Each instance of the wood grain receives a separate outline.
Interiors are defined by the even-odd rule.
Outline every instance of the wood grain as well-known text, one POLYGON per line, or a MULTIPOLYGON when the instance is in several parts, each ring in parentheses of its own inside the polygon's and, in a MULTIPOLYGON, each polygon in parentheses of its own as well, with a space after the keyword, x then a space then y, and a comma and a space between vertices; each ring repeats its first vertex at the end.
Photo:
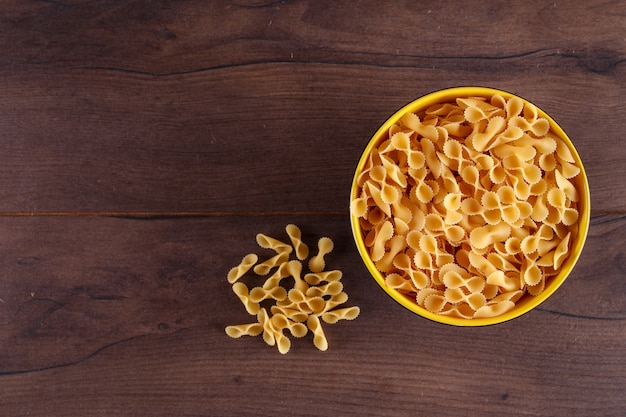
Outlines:
POLYGON ((591 237, 574 273, 550 300, 531 313, 503 325, 476 329, 460 329, 429 322, 401 308, 378 288, 359 260, 344 216, 229 217, 221 218, 139 220, 112 218, 36 218, 3 219, 1 227, 6 233, 2 256, 9 277, 2 281, 0 374, 6 381, 1 402, 8 410, 64 416, 110 412, 126 415, 195 415, 215 415, 264 415, 267 411, 307 415, 350 414, 379 415, 391 412, 408 416, 415 407, 451 416, 468 409, 488 414, 515 412, 536 415, 618 415, 623 402, 623 345, 626 341, 626 306, 623 295, 623 248, 612 244, 624 234, 626 217, 594 216, 591 237), (256 231, 285 239, 284 224, 298 219, 304 240, 312 244, 324 233, 339 243, 328 257, 329 265, 342 270, 350 304, 360 306, 362 313, 355 321, 325 327, 332 348, 327 352, 316 351, 310 337, 294 341, 292 351, 284 356, 258 338, 230 339, 224 333, 225 326, 251 321, 226 281, 227 272, 248 252, 264 253, 255 242, 256 231), (441 411, 437 404, 446 399, 447 408, 441 411), (55 237, 56 243, 37 236, 55 237), (42 401, 27 402, 34 395, 42 401))
POLYGON ((623 236, 626 232, 626 149, 622 144, 626 79, 626 3, 617 1, 557 2, 420 2, 235 0, 231 1, 108 0, 0 1, 0 320, 0 416, 17 416, 403 416, 424 415, 621 416, 626 408, 626 292, 623 236), (484 85, 507 90, 529 99, 551 115, 569 135, 584 161, 591 189, 592 217, 588 240, 572 275, 548 301, 524 316, 500 325, 481 328, 455 328, 419 318, 388 298, 368 274, 353 243, 348 218, 349 187, 360 152, 381 123, 404 104, 433 90, 460 85, 484 85), (327 261, 342 271, 349 304, 362 308, 357 320, 326 326, 330 350, 319 352, 308 337, 293 341, 292 351, 284 356, 258 338, 229 339, 223 328, 251 320, 232 292, 225 275, 245 254, 260 250, 254 239, 258 232, 281 237, 288 222, 299 225, 308 244, 328 235, 336 244, 327 261))
POLYGON ((0 57, 0 70, 6 86, 0 100, 2 152, 0 210, 7 213, 92 212, 188 212, 199 213, 295 211, 300 212, 346 212, 349 183, 360 152, 380 124, 408 101, 433 90, 456 85, 488 85, 511 91, 535 102, 561 124, 577 146, 587 168, 596 211, 625 211, 624 201, 609 196, 626 193, 623 182, 625 149, 621 144, 624 87, 623 42, 616 34, 623 25, 607 4, 566 11, 542 5, 533 19, 513 24, 503 9, 481 7, 469 15, 454 15, 443 38, 438 33, 451 10, 405 8, 406 16, 397 21, 373 11, 366 22, 346 17, 353 9, 319 2, 272 3, 262 7, 204 5, 193 1, 146 8, 134 1, 113 9, 104 3, 39 4, 35 12, 24 6, 7 12, 0 29, 11 34, 4 42, 13 53, 0 57), (572 18, 590 23, 605 19, 603 25, 588 28, 589 37, 574 37, 572 18), (496 25, 485 40, 484 32, 468 30, 488 21, 496 25), (204 31, 188 24, 189 20, 211 26, 204 31), (287 176, 293 186, 277 194, 287 176), (495 37, 506 28, 507 38, 495 37), (381 36, 373 29, 385 26, 381 36))

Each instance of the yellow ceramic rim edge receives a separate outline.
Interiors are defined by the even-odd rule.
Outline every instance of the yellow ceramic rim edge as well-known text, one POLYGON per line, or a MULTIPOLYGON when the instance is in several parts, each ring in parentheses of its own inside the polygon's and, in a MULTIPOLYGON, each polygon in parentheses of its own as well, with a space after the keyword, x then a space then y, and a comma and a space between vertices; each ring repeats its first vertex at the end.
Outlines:
MULTIPOLYGON (((537 296, 528 296, 522 305, 517 306, 511 311, 497 317, 474 319, 467 319, 445 316, 433 313, 423 308, 396 290, 387 286, 384 278, 371 259, 363 242, 363 238, 359 223, 358 217, 350 216, 353 236, 359 252, 368 270, 381 288, 397 302, 409 310, 423 317, 439 323, 457 326, 486 326, 505 322, 518 317, 532 310, 551 296, 560 286, 572 271, 582 252, 588 232, 590 220, 590 192, 586 172, 581 159, 571 140, 559 125, 547 114, 536 105, 539 114, 550 122, 551 130, 566 142, 575 159, 577 164, 581 169, 581 175, 577 176, 578 187, 582 192, 579 210, 580 214, 578 235, 572 246, 571 253, 557 276, 555 276, 543 292, 537 296)), ((450 100, 455 98, 472 96, 483 97, 498 94, 506 98, 518 97, 526 103, 534 104, 523 98, 505 91, 486 87, 454 87, 433 92, 423 96, 407 104, 391 116, 376 132, 365 148, 357 165, 351 186, 350 202, 356 198, 357 187, 356 180, 363 167, 372 148, 377 145, 382 135, 407 112, 415 112, 429 105, 450 100)))

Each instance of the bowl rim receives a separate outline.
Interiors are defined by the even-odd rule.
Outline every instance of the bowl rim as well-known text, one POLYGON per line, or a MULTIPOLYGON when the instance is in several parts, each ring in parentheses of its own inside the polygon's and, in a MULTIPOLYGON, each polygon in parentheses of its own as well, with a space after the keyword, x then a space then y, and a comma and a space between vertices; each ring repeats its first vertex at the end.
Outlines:
POLYGON ((528 313, 549 298, 563 283, 571 273, 582 252, 588 232, 590 220, 590 190, 584 165, 572 141, 558 123, 538 106, 521 96, 496 88, 476 86, 463 86, 441 89, 421 96, 403 106, 388 118, 378 129, 368 142, 361 155, 355 169, 351 185, 350 201, 355 199, 358 191, 357 178, 362 171, 369 154, 387 133, 390 126, 397 122, 406 112, 416 112, 430 105, 451 100, 460 97, 488 97, 498 94, 507 99, 518 97, 524 102, 535 106, 539 115, 549 121, 550 129, 566 143, 581 171, 576 178, 577 188, 581 195, 579 203, 579 230, 568 256, 557 275, 553 277, 542 293, 536 296, 527 296, 510 311, 501 315, 487 318, 467 319, 447 316, 434 313, 420 306, 413 300, 387 285, 381 272, 377 270, 365 246, 358 218, 350 213, 351 226, 353 237, 360 255, 369 272, 384 292, 401 305, 413 313, 435 322, 455 326, 470 327, 485 326, 503 323, 528 313))

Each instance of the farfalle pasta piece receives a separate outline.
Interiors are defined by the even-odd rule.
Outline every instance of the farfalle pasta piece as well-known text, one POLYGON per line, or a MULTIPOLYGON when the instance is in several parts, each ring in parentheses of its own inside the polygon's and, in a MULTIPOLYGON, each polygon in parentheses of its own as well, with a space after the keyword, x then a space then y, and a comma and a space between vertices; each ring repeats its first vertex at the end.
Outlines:
POLYGON ((331 296, 330 298, 326 300, 326 305, 323 310, 323 313, 331 311, 336 307, 347 302, 348 300, 348 295, 344 292, 343 292, 336 295, 331 296))
MULTIPOLYGON (((285 229, 292 245, 263 234, 257 234, 257 242, 262 248, 274 250, 277 254, 258 264, 258 254, 248 254, 238 266, 231 269, 226 279, 232 284, 232 290, 240 300, 248 313, 256 317, 258 323, 251 323, 229 326, 225 330, 227 335, 233 338, 238 338, 245 335, 254 336, 261 335, 268 345, 275 346, 282 355, 288 353, 291 348, 291 342, 285 333, 287 329, 292 337, 300 338, 306 336, 311 329, 314 345, 321 350, 328 350, 328 343, 320 319, 329 325, 341 320, 351 320, 357 317, 360 311, 358 307, 336 308, 347 302, 348 298, 341 280, 343 273, 339 270, 325 270, 325 256, 332 251, 334 245, 331 239, 326 237, 321 238, 318 243, 318 253, 307 261, 308 271, 303 264, 309 254, 308 248, 302 240, 300 228, 290 223, 285 229), (274 272, 267 278, 258 278, 269 273, 274 268, 274 272), (241 280, 252 283, 251 289, 241 280), (253 269, 257 275, 248 274, 253 269), (292 253, 298 259, 291 259, 292 253)), ((368 183, 365 178, 363 184, 368 183)))
POLYGON ((423 235, 420 239, 419 247, 421 251, 425 253, 430 254, 435 261, 438 268, 454 261, 454 257, 443 248, 443 244, 439 238, 438 240, 435 236, 429 235, 423 235))
POLYGON ((488 304, 481 307, 474 313, 473 318, 486 318, 499 316, 511 310, 515 307, 515 303, 511 301, 503 301, 493 304, 488 304))
POLYGON ((495 147, 491 150, 494 155, 502 159, 505 159, 511 157, 517 157, 524 161, 528 161, 532 159, 536 156, 537 152, 533 146, 526 144, 512 142, 499 145, 495 147))
POLYGON ((250 299, 248 287, 244 284, 240 282, 236 282, 232 287, 233 292, 235 293, 243 304, 245 308, 248 313, 253 315, 258 313, 260 307, 259 303, 254 302, 250 299))
POLYGON ((311 315, 307 320, 307 325, 312 332, 314 336, 313 343, 319 350, 324 351, 328 350, 328 341, 322 327, 318 315, 311 315))
POLYGON ((225 330, 228 335, 233 338, 238 338, 244 336, 257 336, 263 332, 263 326, 257 322, 258 323, 243 324, 237 325, 227 326, 225 330))
POLYGON ((563 191, 563 192, 570 201, 575 203, 579 201, 579 195, 577 190, 573 183, 566 178, 561 172, 557 170, 558 171, 554 171, 556 184, 558 188, 563 191))
POLYGON ((509 124, 520 129, 524 132, 530 132, 533 136, 538 138, 544 136, 549 132, 550 126, 548 120, 543 118, 537 117, 536 113, 531 121, 527 118, 520 116, 516 116, 509 119, 509 124))
POLYGON ((508 171, 518 171, 523 179, 527 184, 531 185, 536 183, 542 179, 542 173, 540 167, 528 161, 524 161, 516 155, 507 158, 502 161, 504 168, 508 171))
POLYGON ((487 121, 494 117, 500 116, 504 112, 502 108, 493 105, 479 98, 459 98, 455 101, 464 109, 465 120, 471 123, 477 123, 484 120, 487 121))
POLYGON ((283 305, 278 304, 271 306, 270 310, 273 315, 279 314, 283 315, 293 322, 299 322, 301 323, 306 321, 309 315, 309 314, 300 310, 295 306, 289 303, 283 305))
POLYGON ((414 257, 421 257, 417 259, 414 258, 415 268, 412 266, 411 259, 406 253, 400 254, 394 259, 394 267, 404 273, 403 276, 409 279, 414 289, 420 290, 428 286, 431 282, 431 278, 434 274, 436 267, 433 263, 431 257, 425 253, 417 252, 414 257))
POLYGON ((529 234, 521 240, 520 245, 520 253, 527 255, 537 251, 542 241, 551 241, 554 237, 554 232, 552 228, 546 224, 542 224, 535 233, 529 234))
POLYGON ((274 328, 280 331, 288 329, 292 335, 297 338, 304 337, 308 332, 307 326, 300 322, 291 320, 289 317, 281 313, 277 313, 272 315, 270 319, 274 328))
POLYGON ((326 271, 314 273, 308 273, 304 275, 304 280, 309 284, 314 286, 319 284, 323 282, 328 282, 326 283, 338 281, 342 278, 343 274, 340 270, 329 270, 331 271, 326 271))
POLYGON ((460 288, 447 288, 444 292, 444 299, 449 303, 453 305, 457 305, 461 303, 467 304, 471 309, 475 311, 484 306, 487 301, 485 296, 480 292, 466 293, 460 288))
POLYGON ((296 255, 299 260, 304 260, 308 257, 309 253, 309 249, 307 245, 302 241, 301 231, 299 227, 294 224, 290 224, 286 226, 286 231, 291 241, 292 245, 295 250, 296 255))
POLYGON ((455 140, 449 140, 444 143, 443 149, 443 158, 440 154, 440 159, 445 162, 448 168, 453 171, 460 172, 465 167, 475 165, 475 163, 470 156, 467 147, 459 141, 455 140))
POLYGON ((313 272, 321 272, 325 267, 325 262, 324 257, 333 250, 334 246, 333 242, 330 238, 322 237, 318 242, 318 254, 311 258, 309 262, 309 269, 313 272))
POLYGON ((259 233, 256 237, 257 242, 262 248, 271 249, 279 253, 284 252, 291 253, 293 249, 290 245, 261 233, 259 233))
POLYGON ((324 298, 320 295, 317 294, 312 296, 307 295, 306 293, 294 288, 289 291, 288 296, 289 300, 302 311, 311 314, 316 314, 318 315, 322 313, 326 305, 324 298))
POLYGON ((470 234, 470 241, 473 247, 480 249, 484 249, 498 241, 505 241, 510 235, 511 227, 503 221, 499 223, 494 225, 488 224, 484 226, 477 227, 472 230, 470 234))
POLYGON ((436 151, 435 146, 432 141, 425 137, 421 139, 420 143, 423 154, 424 153, 426 164, 430 172, 435 179, 439 178, 441 174, 442 165, 440 160, 437 155, 436 151))
POLYGON ((500 270, 495 270, 487 276, 485 283, 499 288, 505 291, 512 291, 517 290, 521 288, 521 284, 518 270, 512 277, 511 274, 507 275, 504 271, 500 270))
POLYGON ((415 132, 422 137, 426 138, 432 141, 437 141, 439 134, 437 130, 434 126, 425 124, 421 122, 418 116, 412 113, 408 113, 402 117, 401 122, 408 128, 415 132))
POLYGON ((266 308, 261 308, 257 314, 257 319, 263 330, 262 332, 262 336, 264 340, 268 345, 273 346, 276 344, 276 340, 275 333, 274 329, 270 321, 270 317, 267 312, 266 308))
POLYGON ((560 242, 555 250, 553 260, 554 258, 553 266, 555 270, 561 267, 562 264, 565 260, 567 256, 569 247, 569 243, 571 235, 569 232, 560 242))
POLYGON ((364 189, 367 189, 367 193, 370 198, 375 202, 378 209, 387 216, 391 216, 391 204, 383 200, 381 188, 372 182, 369 181, 364 184, 364 189))
POLYGON ((444 310, 448 304, 445 295, 439 294, 432 294, 424 299, 424 307, 428 310, 432 312, 438 313, 444 310))
POLYGON ((385 254, 386 250, 386 243, 393 237, 394 231, 393 224, 389 221, 385 221, 377 231, 372 249, 371 256, 373 261, 376 262, 381 260, 385 254))
POLYGON ((274 256, 265 261, 254 266, 253 270, 256 274, 261 275, 267 275, 273 268, 282 264, 289 258, 289 253, 285 251, 278 253, 274 256))
POLYGON ((239 265, 233 268, 229 271, 227 279, 229 283, 233 284, 247 272, 251 269, 258 260, 258 255, 254 254, 249 254, 244 257, 239 265))
POLYGON ((268 290, 280 285, 281 280, 290 276, 290 272, 287 266, 287 261, 279 266, 275 272, 269 278, 268 277, 261 288, 268 290))
POLYGON ((386 275, 385 280, 386 284, 390 287, 400 291, 410 292, 419 290, 424 287, 419 288, 414 285, 412 281, 397 273, 391 273, 386 275))
POLYGON ((459 223, 463 218, 463 214, 459 211, 461 207, 462 199, 462 195, 459 193, 449 193, 444 199, 443 204, 446 210, 446 213, 444 219, 444 223, 447 225, 453 225, 459 223))
POLYGON ((568 204, 567 197, 564 190, 559 188, 552 188, 547 194, 547 198, 548 204, 555 208, 558 212, 560 217, 558 220, 567 226, 573 225, 578 219, 578 212, 576 209, 570 208, 568 204))
POLYGON ((251 302, 254 303, 259 303, 265 300, 270 299, 276 300, 278 301, 283 300, 287 297, 287 293, 285 289, 281 287, 274 287, 268 290, 261 287, 255 287, 251 289, 248 295, 251 302))
POLYGON ((292 260, 285 263, 285 270, 294 280, 294 286, 293 288, 298 290, 302 292, 306 291, 310 286, 303 280, 302 275, 303 266, 301 262, 297 260, 292 260))
MULTIPOLYGON (((372 192, 375 190, 378 197, 384 204, 389 205, 396 202, 401 198, 401 194, 397 185, 387 182, 388 174, 389 174, 387 170, 384 166, 375 166, 370 172, 370 177, 376 184, 370 183, 372 192)), ((396 175, 396 180, 399 181, 398 175, 396 175)), ((406 179, 404 182, 406 187, 406 179)))
POLYGON ((401 168, 397 164, 395 160, 387 156, 381 156, 381 161, 386 172, 386 177, 392 182, 394 186, 403 187, 404 189, 407 185, 407 180, 406 176, 401 168))
POLYGON ((323 321, 330 324, 334 324, 340 320, 353 320, 359 316, 360 312, 360 308, 355 306, 335 310, 323 313, 321 317, 323 321))
MULTIPOLYGON (((418 169, 423 167, 425 163, 425 157, 423 153, 418 150, 413 150, 411 147, 411 140, 410 136, 406 133, 400 131, 391 136, 391 143, 393 147, 397 150, 402 152, 406 155, 408 167, 414 169, 418 169)), ((399 181, 395 181, 400 185, 402 185, 399 181)), ((406 182, 406 176, 405 179, 406 182)))
POLYGON ((307 289, 305 293, 307 297, 321 297, 329 295, 332 296, 341 293, 343 290, 343 283, 336 281, 331 281, 324 285, 314 286, 307 289))
POLYGON ((391 238, 388 242, 387 246, 387 250, 384 254, 376 263, 376 267, 380 270, 384 272, 388 272, 392 270, 393 266, 393 262, 396 256, 405 249, 407 244, 406 239, 403 235, 396 235, 391 238))
POLYGON ((493 145, 498 144, 497 137, 506 127, 506 120, 500 116, 489 118, 487 126, 484 131, 475 132, 468 137, 468 142, 475 151, 482 152, 491 149, 493 145))

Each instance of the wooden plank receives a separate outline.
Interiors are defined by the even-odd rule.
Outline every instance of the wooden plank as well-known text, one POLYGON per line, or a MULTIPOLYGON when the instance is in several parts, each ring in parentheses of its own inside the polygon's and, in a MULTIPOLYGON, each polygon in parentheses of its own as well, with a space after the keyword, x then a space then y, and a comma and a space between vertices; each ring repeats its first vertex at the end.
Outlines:
POLYGON ((389 326, 389 317, 377 318, 367 316, 369 325, 357 324, 344 326, 333 335, 333 350, 326 352, 304 352, 311 347, 302 346, 284 358, 258 341, 223 340, 219 329, 198 328, 184 330, 175 334, 146 336, 108 347, 85 361, 64 368, 6 377, 2 397, 3 410, 11 415, 99 416, 106 415, 161 416, 182 415, 260 416, 270 409, 272 413, 308 416, 336 415, 347 416, 357 412, 365 416, 389 415, 410 416, 417 412, 441 416, 455 416, 462 413, 492 416, 507 414, 546 416, 556 415, 581 416, 596 415, 619 416, 624 406, 624 374, 620 347, 624 341, 623 332, 612 331, 608 322, 587 322, 563 317, 546 326, 544 317, 530 317, 499 327, 463 331, 426 322, 413 320, 401 328, 389 326), (572 347, 585 344, 588 354, 571 351, 572 347), (601 334, 613 338, 609 348, 601 334), (572 327, 576 327, 578 336, 572 336, 572 327))
POLYGON ((346 212, 352 173, 362 150, 372 134, 385 119, 410 100, 432 90, 458 84, 490 84, 527 97, 552 115, 570 135, 585 162, 592 194, 592 207, 596 212, 626 210, 626 201, 610 197, 626 193, 624 181, 626 150, 618 139, 623 126, 619 118, 605 118, 622 105, 623 82, 606 76, 582 72, 572 73, 567 91, 558 84, 563 70, 552 68, 511 81, 509 73, 475 72, 458 74, 450 70, 424 70, 319 64, 286 64, 256 65, 161 78, 99 70, 52 70, 7 77, 10 86, 0 99, 2 150, 0 154, 0 211, 5 212, 228 212, 346 212))
POLYGON ((480 66, 494 71, 499 58, 511 60, 533 54, 559 57, 576 62, 583 68, 600 73, 612 72, 623 60, 623 17, 626 7, 620 2, 591 1, 564 6, 537 0, 507 5, 472 3, 461 7, 454 3, 423 5, 362 1, 350 6, 331 1, 263 2, 212 2, 194 1, 162 3, 147 8, 140 2, 128 2, 112 5, 106 2, 12 2, 4 0, 0 28, 6 35, 0 42, 1 49, 12 52, 2 56, 0 62, 12 65, 54 64, 62 66, 115 68, 161 75, 187 72, 195 69, 268 62, 298 60, 371 64, 382 66, 412 66, 419 58, 430 58, 432 63, 439 62, 451 69, 476 69, 476 62, 472 58, 486 58, 480 66))
POLYGON ((474 329, 457 328, 430 322, 408 312, 387 297, 368 275, 352 242, 348 220, 343 216, 232 216, 228 217, 142 220, 118 218, 0 218, 3 235, 0 270, 0 367, 0 404, 6 415, 151 415, 259 415, 269 411, 306 416, 355 413, 411 415, 418 409, 423 413, 450 416, 465 412, 495 415, 513 413, 535 415, 618 415, 625 405, 626 377, 622 347, 626 341, 626 310, 622 270, 623 236, 626 220, 623 216, 595 216, 586 248, 572 275, 553 297, 531 313, 503 325, 474 329), (251 320, 225 281, 227 273, 247 252, 263 253, 254 241, 257 231, 286 240, 284 225, 298 221, 305 241, 312 245, 320 236, 331 236, 336 248, 327 258, 329 267, 341 269, 350 304, 361 306, 361 315, 356 320, 325 327, 331 348, 326 352, 316 351, 309 336, 293 341, 292 351, 284 356, 258 338, 229 339, 224 332, 225 326, 251 320))
POLYGON ((525 19, 512 18, 518 10, 479 5, 454 14, 451 5, 428 9, 367 3, 367 16, 348 18, 355 10, 327 2, 220 4, 193 1, 146 8, 133 1, 112 7, 107 3, 4 2, 0 30, 8 35, 1 40, 0 73, 4 84, 0 102, 0 213, 91 212, 238 212, 345 212, 351 174, 364 144, 383 121, 406 102, 433 90, 458 85, 486 85, 506 89, 532 100, 561 123, 578 148, 587 167, 595 212, 625 211, 626 203, 611 196, 625 194, 621 117, 625 91, 622 4, 588 2, 563 8, 542 2, 524 3, 525 19), (490 31, 472 30, 488 23, 490 31))

